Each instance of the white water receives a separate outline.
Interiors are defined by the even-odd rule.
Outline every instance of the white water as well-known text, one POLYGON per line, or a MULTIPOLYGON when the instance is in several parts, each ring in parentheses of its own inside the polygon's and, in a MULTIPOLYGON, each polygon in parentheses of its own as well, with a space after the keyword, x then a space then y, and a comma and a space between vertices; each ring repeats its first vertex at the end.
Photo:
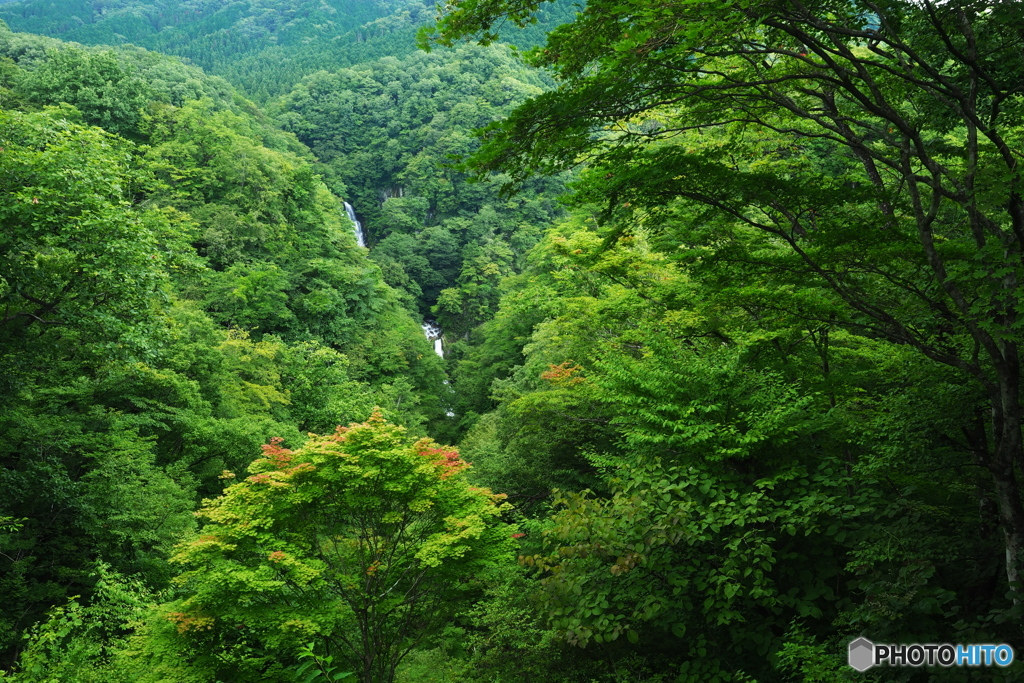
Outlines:
POLYGON ((360 221, 358 221, 352 205, 347 202, 343 202, 348 217, 354 225, 354 230, 358 246, 366 248, 364 232, 360 221))
POLYGON ((422 328, 427 339, 433 341, 435 353, 443 358, 444 356, 442 338, 443 334, 441 328, 433 322, 423 322, 422 328))
MULTIPOLYGON (((433 341, 435 353, 442 358, 444 358, 443 341, 442 343, 443 331, 434 321, 426 321, 421 326, 427 339, 433 341)), ((444 384, 449 392, 451 391, 449 384, 449 380, 445 379, 444 384)), ((448 417, 454 417, 455 413, 449 410, 445 412, 448 417)))

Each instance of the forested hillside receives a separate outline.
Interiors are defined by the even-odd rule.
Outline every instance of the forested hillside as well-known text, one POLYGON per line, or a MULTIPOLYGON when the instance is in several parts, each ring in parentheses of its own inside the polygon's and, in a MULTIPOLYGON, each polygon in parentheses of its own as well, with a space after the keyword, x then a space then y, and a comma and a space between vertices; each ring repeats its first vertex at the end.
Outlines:
POLYGON ((271 436, 299 446, 309 431, 331 432, 336 424, 365 418, 374 405, 415 432, 444 417, 442 367, 413 319, 356 242, 341 203, 314 173, 310 153, 219 80, 152 52, 75 49, 3 30, 0 41, 5 58, 2 135, 3 321, 1 332, 4 521, 2 648, 12 654, 22 632, 54 605, 94 590, 98 570, 142 577, 152 587, 164 585, 172 574, 167 552, 194 524, 191 512, 199 497, 220 491, 222 472, 243 469, 271 436))
POLYGON ((379 263, 389 284, 404 291, 423 315, 436 315, 453 341, 494 315, 501 278, 525 266, 525 255, 536 244, 545 226, 563 212, 555 199, 565 187, 558 179, 534 179, 512 197, 499 196, 500 182, 469 183, 466 173, 454 167, 454 161, 478 147, 473 131, 499 120, 525 99, 543 92, 544 81, 537 73, 518 63, 507 48, 464 47, 453 51, 414 54, 403 59, 387 58, 331 73, 319 71, 303 79, 274 109, 277 120, 310 148, 323 165, 326 178, 345 189, 366 230, 372 259, 379 263))
POLYGON ((0 6, 15 33, 0 23, 0 680, 22 683, 305 683, 352 680, 360 683, 1022 681, 1020 661, 850 666, 848 644, 1006 644, 1021 654, 1024 441, 1020 392, 1024 14, 1012 0, 885 3, 591 1, 585 6, 456 0, 438 8, 390 2, 81 4, 30 0, 0 6), (501 40, 514 34, 534 50, 516 51, 501 40))
MULTIPOLYGON (((433 6, 418 0, 264 0, 232 2, 165 0, 107 3, 96 0, 30 0, 0 5, 0 16, 13 30, 41 34, 91 45, 135 45, 189 59, 212 74, 223 75, 257 102, 286 92, 304 76, 319 69, 336 69, 387 56, 402 57, 415 51, 414 35, 417 29, 432 17, 433 6)), ((529 46, 543 41, 544 31, 571 16, 571 8, 564 2, 556 8, 543 10, 539 26, 504 31, 519 45, 529 46)))

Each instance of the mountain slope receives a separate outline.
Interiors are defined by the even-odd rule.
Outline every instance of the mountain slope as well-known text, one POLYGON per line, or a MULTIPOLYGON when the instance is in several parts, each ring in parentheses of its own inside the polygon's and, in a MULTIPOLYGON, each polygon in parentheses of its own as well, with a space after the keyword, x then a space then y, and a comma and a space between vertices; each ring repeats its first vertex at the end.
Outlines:
MULTIPOLYGON (((187 58, 210 73, 222 75, 259 101, 286 92, 305 75, 321 69, 333 70, 385 56, 401 56, 414 51, 414 31, 433 16, 433 6, 420 0, 234 0, 226 3, 209 0, 24 0, 0 5, 0 18, 14 30, 50 36, 91 45, 132 44, 187 58)), ((546 11, 539 25, 509 35, 520 44, 536 44, 544 37, 543 27, 570 13, 568 6, 546 11)))

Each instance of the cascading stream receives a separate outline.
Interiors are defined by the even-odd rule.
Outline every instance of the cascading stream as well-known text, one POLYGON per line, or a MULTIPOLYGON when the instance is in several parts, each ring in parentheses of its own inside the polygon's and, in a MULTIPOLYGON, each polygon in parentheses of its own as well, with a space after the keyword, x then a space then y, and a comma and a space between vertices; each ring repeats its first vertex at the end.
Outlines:
MULTIPOLYGON (((444 359, 443 341, 442 343, 443 331, 432 319, 424 322, 421 326, 427 339, 433 341, 434 349, 438 356, 444 359)), ((449 384, 449 380, 445 378, 444 384, 448 392, 452 392, 449 384)), ((445 414, 449 417, 455 417, 455 413, 449 409, 445 414)))
POLYGON ((366 248, 365 237, 361 222, 357 220, 354 208, 347 201, 343 203, 348 217, 354 225, 354 231, 358 246, 366 248))
MULTIPOLYGON (((427 339, 432 341, 435 353, 442 358, 444 357, 443 344, 442 338, 443 334, 441 328, 432 321, 423 322, 422 328, 427 339)), ((366 248, 365 237, 361 222, 357 219, 354 209, 351 204, 346 201, 343 203, 347 216, 354 226, 354 232, 358 246, 366 248)))
POLYGON ((422 324, 422 328, 427 339, 433 341, 435 353, 441 357, 444 357, 442 337, 443 335, 441 328, 432 321, 427 321, 422 324))

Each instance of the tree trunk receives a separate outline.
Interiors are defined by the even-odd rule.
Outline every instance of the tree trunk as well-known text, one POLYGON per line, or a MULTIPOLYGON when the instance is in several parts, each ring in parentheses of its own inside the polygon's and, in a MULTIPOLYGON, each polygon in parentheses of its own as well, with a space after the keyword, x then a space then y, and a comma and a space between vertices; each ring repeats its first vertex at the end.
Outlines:
POLYGON ((1020 602, 1021 556, 1024 545, 1024 510, 1015 468, 1024 461, 1024 449, 1022 445, 1022 416, 1019 401, 1019 368, 1015 345, 1005 344, 1007 359, 999 370, 998 396, 993 397, 992 426, 994 449, 986 465, 992 476, 1005 543, 1005 561, 1007 581, 1014 592, 1014 604, 1020 602))

